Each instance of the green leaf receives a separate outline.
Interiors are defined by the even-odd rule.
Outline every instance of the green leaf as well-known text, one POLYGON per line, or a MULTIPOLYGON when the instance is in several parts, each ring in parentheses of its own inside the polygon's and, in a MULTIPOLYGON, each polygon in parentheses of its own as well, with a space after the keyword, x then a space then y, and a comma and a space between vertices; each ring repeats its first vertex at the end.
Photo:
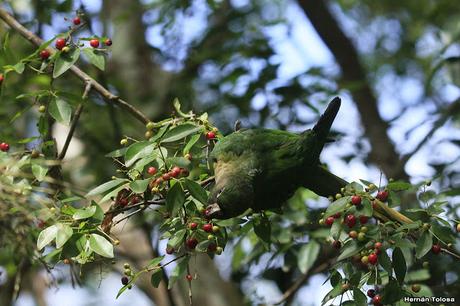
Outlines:
POLYGON ((106 61, 105 53, 95 49, 91 48, 86 48, 82 49, 85 56, 89 59, 90 63, 102 71, 106 70, 105 69, 106 61))
POLYGON ((341 218, 337 218, 339 219, 335 219, 334 222, 331 227, 330 233, 332 237, 336 240, 339 239, 342 228, 341 218))
POLYGON ((455 242, 455 238, 454 234, 453 234, 449 223, 449 227, 443 226, 441 225, 437 222, 433 220, 432 222, 431 220, 431 230, 439 239, 445 243, 453 243, 455 242))
POLYGON ((329 300, 333 299, 343 293, 342 292, 341 284, 339 284, 336 286, 326 294, 322 301, 322 304, 320 305, 323 305, 329 301, 329 300))
POLYGON ((386 188, 389 190, 394 191, 401 191, 410 189, 412 186, 410 183, 402 181, 395 181, 389 183, 386 188))
POLYGON ((259 216, 261 217, 254 217, 253 219, 253 223, 254 231, 259 238, 264 242, 268 244, 270 243, 271 239, 271 227, 270 222, 266 216, 264 215, 259 216))
POLYGON ((85 219, 92 217, 95 213, 97 208, 96 206, 91 206, 87 207, 79 209, 76 210, 72 217, 74 220, 78 220, 85 219))
POLYGON ((65 125, 69 125, 71 119, 72 111, 71 107, 70 106, 67 102, 60 98, 54 98, 56 99, 52 99, 51 103, 49 105, 48 110, 50 114, 56 121, 65 125))
POLYGON ((343 197, 335 201, 329 205, 325 213, 324 218, 326 218, 335 214, 339 212, 343 212, 345 210, 345 206, 349 203, 351 197, 349 196, 345 196, 347 197, 343 197))
POLYGON ((58 228, 55 224, 51 226, 46 228, 42 231, 40 233, 37 240, 37 247, 39 251, 43 248, 56 238, 58 228))
POLYGON ((192 136, 185 147, 184 146, 183 153, 184 155, 190 152, 190 150, 200 138, 201 136, 201 134, 196 134, 192 136))
POLYGON ((129 185, 130 189, 135 193, 142 193, 146 190, 151 179, 145 179, 143 180, 138 180, 132 181, 129 185))
POLYGON ((432 234, 428 231, 424 231, 418 240, 416 244, 416 248, 415 249, 416 253, 416 257, 419 259, 425 255, 432 247, 432 234))
POLYGON ((152 286, 155 288, 159 288, 158 287, 163 278, 162 268, 156 270, 152 273, 150 281, 152 286))
POLYGON ((48 171, 48 168, 41 165, 37 163, 33 163, 31 167, 32 171, 32 173, 35 177, 37 180, 41 182, 45 178, 48 171))
POLYGON ((364 246, 360 246, 355 242, 357 241, 351 241, 349 242, 348 242, 343 246, 342 251, 337 260, 338 261, 348 258, 360 252, 363 247, 364 246))
POLYGON ((189 257, 187 256, 179 261, 175 268, 173 270, 169 279, 168 290, 171 289, 174 284, 179 278, 183 277, 187 270, 188 263, 189 261, 189 257))
POLYGON ((185 201, 185 194, 180 183, 175 183, 170 189, 166 197, 166 206, 167 210, 171 213, 172 216, 175 216, 179 209, 181 208, 185 201))
POLYGON ((383 291, 382 300, 383 304, 390 304, 394 303, 398 301, 403 297, 403 293, 400 287, 398 282, 393 278, 391 277, 387 285, 386 284, 383 291))
POLYGON ((124 156, 128 148, 122 148, 118 149, 106 154, 105 157, 110 157, 114 158, 124 156))
POLYGON ((185 182, 185 187, 195 199, 204 204, 205 203, 207 202, 207 194, 203 187, 199 184, 194 181, 187 179, 185 179, 184 184, 185 182))
POLYGON ((313 240, 308 243, 301 247, 301 248, 297 257, 297 264, 299 268, 299 269, 302 273, 306 274, 311 267, 312 267, 318 256, 320 249, 320 245, 314 240, 313 240))
POLYGON ((56 248, 60 248, 69 240, 73 233, 73 229, 69 226, 65 224, 59 223, 56 224, 57 228, 56 243, 56 248))
POLYGON ((150 268, 148 269, 155 267, 163 260, 165 256, 161 256, 157 257, 153 259, 148 263, 147 268, 150 268))
POLYGON ((126 167, 130 167, 131 166, 138 160, 142 158, 153 154, 154 153, 156 144, 146 141, 142 141, 144 142, 138 142, 133 144, 129 146, 125 154, 125 163, 126 167))
POLYGON ((356 306, 366 306, 367 304, 367 298, 364 293, 360 290, 356 288, 354 288, 353 291, 353 298, 356 306))
POLYGON ((392 271, 392 264, 390 259, 388 255, 385 251, 382 251, 378 257, 379 264, 391 275, 392 271))
POLYGON ((172 142, 182 139, 192 134, 202 130, 202 127, 191 124, 182 124, 171 129, 166 133, 161 141, 161 142, 165 143, 172 142))
POLYGON ((111 258, 115 257, 114 256, 113 251, 113 246, 107 239, 100 235, 96 234, 91 234, 91 236, 89 240, 91 250, 100 255, 104 257, 111 258))
POLYGON ((397 279, 402 286, 403 283, 405 278, 407 267, 406 268, 406 263, 402 250, 399 248, 395 248, 392 255, 393 264, 393 268, 397 279))
POLYGON ((57 78, 58 77, 68 70, 78 59, 80 55, 80 49, 78 48, 73 48, 67 53, 59 52, 54 63, 53 78, 57 78))
POLYGON ((89 197, 103 193, 104 193, 115 188, 128 181, 127 179, 115 179, 100 185, 97 187, 91 190, 86 196, 87 197, 89 197))
POLYGON ((186 229, 181 229, 173 234, 171 238, 170 238, 168 242, 168 246, 175 248, 173 249, 178 249, 179 246, 184 242, 184 238, 186 233, 186 229))

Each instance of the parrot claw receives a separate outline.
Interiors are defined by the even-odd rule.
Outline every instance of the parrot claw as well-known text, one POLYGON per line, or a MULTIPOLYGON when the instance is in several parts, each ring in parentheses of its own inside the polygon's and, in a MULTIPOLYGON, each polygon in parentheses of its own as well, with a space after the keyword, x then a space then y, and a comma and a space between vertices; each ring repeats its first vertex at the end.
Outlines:
POLYGON ((223 214, 223 212, 220 207, 217 203, 214 203, 207 206, 206 209, 205 213, 206 217, 211 218, 218 218, 216 219, 222 218, 223 214))

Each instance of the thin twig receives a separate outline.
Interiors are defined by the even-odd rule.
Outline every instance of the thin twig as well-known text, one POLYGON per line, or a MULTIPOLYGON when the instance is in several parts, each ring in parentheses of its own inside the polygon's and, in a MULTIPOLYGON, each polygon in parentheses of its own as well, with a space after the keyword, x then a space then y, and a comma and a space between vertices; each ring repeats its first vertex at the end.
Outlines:
MULTIPOLYGON (((76 76, 86 83, 86 81, 90 83, 92 88, 96 91, 105 99, 107 103, 111 103, 118 106, 132 115, 137 119, 144 124, 147 124, 150 120, 139 110, 132 105, 113 94, 107 89, 83 71, 76 66, 74 64, 70 69, 76 76)), ((26 39, 33 44, 37 46, 41 46, 44 42, 42 39, 26 28, 20 23, 4 9, 0 7, 0 19, 1 19, 12 28, 19 32, 26 39)), ((56 52, 53 48, 48 47, 47 49, 52 55, 56 52)))
MULTIPOLYGON (((193 302, 192 287, 192 282, 190 281, 188 281, 188 288, 189 304, 191 306, 193 306, 193 302)), ((187 271, 188 275, 192 275, 190 273, 190 267, 188 263, 187 267, 187 271)))

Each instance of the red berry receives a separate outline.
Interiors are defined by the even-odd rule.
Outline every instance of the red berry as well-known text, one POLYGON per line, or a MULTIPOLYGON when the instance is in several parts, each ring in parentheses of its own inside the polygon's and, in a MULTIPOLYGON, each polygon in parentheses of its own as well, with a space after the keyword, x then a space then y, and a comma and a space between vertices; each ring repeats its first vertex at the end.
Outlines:
POLYGON ((123 198, 119 200, 119 204, 122 206, 127 206, 129 202, 127 198, 123 198))
POLYGON ((337 213, 332 216, 336 219, 337 219, 341 217, 341 213, 337 213))
POLYGON ((361 197, 356 195, 352 197, 351 200, 352 204, 356 206, 359 206, 361 203, 361 197))
POLYGON ((174 253, 175 251, 175 249, 173 247, 169 246, 166 248, 166 253, 169 254, 169 255, 174 253))
POLYGON ((382 243, 381 242, 377 242, 374 244, 374 248, 377 249, 381 249, 382 245, 382 243))
POLYGON ((131 199, 131 203, 134 204, 135 204, 139 203, 141 199, 137 196, 133 196, 131 199))
POLYGON ((333 219, 335 218, 331 216, 327 218, 326 217, 325 224, 328 226, 332 226, 332 223, 333 225, 335 219, 333 219))
POLYGON ((180 175, 181 169, 180 167, 176 166, 170 171, 170 175, 175 178, 176 178, 180 175))
POLYGON ((376 198, 380 200, 381 201, 385 202, 388 198, 388 193, 389 195, 388 191, 384 190, 383 191, 379 191, 377 194, 376 198))
POLYGON ((46 223, 44 222, 46 221, 44 221, 41 219, 37 219, 36 223, 37 227, 41 229, 42 227, 43 229, 46 223))
POLYGON ((73 24, 75 25, 79 25, 81 22, 80 16, 79 18, 78 16, 73 19, 73 24))
POLYGON ((192 222, 189 224, 189 228, 193 230, 197 228, 198 224, 196 222, 192 222))
POLYGON ((441 251, 441 246, 438 244, 436 244, 432 246, 432 252, 435 254, 439 254, 441 251))
POLYGON ((189 172, 188 169, 182 168, 180 171, 180 175, 183 177, 187 177, 189 176, 189 172))
POLYGON ((196 245, 198 244, 198 240, 195 238, 190 238, 186 240, 186 244, 189 249, 195 249, 196 245))
POLYGON ((129 282, 129 278, 127 276, 123 276, 121 279, 121 283, 124 285, 127 285, 129 282))
POLYGON ((378 258, 377 254, 373 253, 371 253, 368 257, 369 263, 373 265, 375 265, 377 263, 378 259, 378 258))
POLYGON ((41 51, 39 55, 40 55, 41 59, 44 60, 48 59, 50 56, 50 52, 46 49, 45 49, 41 51))
POLYGON ((167 181, 171 179, 171 175, 168 173, 166 173, 162 175, 162 179, 165 181, 167 181))
POLYGON ((217 248, 217 245, 214 243, 210 243, 207 248, 207 251, 210 252, 215 252, 217 248))
POLYGON ((110 39, 106 39, 104 42, 105 45, 107 46, 111 46, 112 44, 112 40, 110 39))
POLYGON ((186 280, 191 281, 193 280, 193 276, 191 274, 187 274, 186 276, 186 280))
POLYGON ((349 233, 349 237, 353 239, 356 239, 358 235, 359 234, 355 231, 350 231, 349 233))
POLYGON ((0 144, 0 150, 4 152, 10 151, 9 150, 10 147, 8 143, 3 142, 1 143, 0 144))
POLYGON ((371 298, 372 298, 374 297, 376 293, 374 289, 369 289, 367 292, 367 296, 371 298))
POLYGON ((205 232, 212 232, 212 224, 208 223, 206 224, 204 224, 203 227, 202 227, 205 232))
POLYGON ((0 86, 2 82, 3 82, 4 78, 3 74, 0 74, 0 86))
POLYGON ((206 138, 209 140, 215 139, 216 138, 216 134, 213 132, 211 131, 206 134, 206 138))
POLYGON ((55 43, 55 45, 56 49, 61 50, 65 47, 67 42, 66 41, 64 38, 58 38, 55 43))
POLYGON ((164 182, 163 178, 160 177, 156 179, 154 183, 154 185, 158 186, 159 185, 164 182))
POLYGON ((99 44, 99 40, 97 39, 93 39, 91 40, 90 41, 90 46, 94 48, 98 48, 100 43, 99 44))
POLYGON ((154 167, 152 166, 148 168, 147 173, 150 175, 154 175, 157 171, 158 170, 154 167))
POLYGON ((346 220, 347 221, 345 221, 348 227, 351 228, 354 226, 355 226, 356 222, 356 217, 353 215, 347 215, 346 220))
POLYGON ((372 301, 374 305, 382 303, 381 302, 381 296, 379 295, 375 295, 372 299, 372 301))
POLYGON ((368 217, 366 216, 361 216, 360 215, 359 220, 361 224, 366 224, 368 221, 368 217))
POLYGON ((335 240, 332 244, 332 246, 336 249, 340 249, 341 247, 341 242, 337 240, 335 240))

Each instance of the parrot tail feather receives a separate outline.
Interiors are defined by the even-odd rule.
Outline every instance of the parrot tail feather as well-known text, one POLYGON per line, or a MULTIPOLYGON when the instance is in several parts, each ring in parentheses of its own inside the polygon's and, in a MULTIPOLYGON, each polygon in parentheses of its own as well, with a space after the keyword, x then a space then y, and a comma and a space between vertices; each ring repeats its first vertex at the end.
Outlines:
POLYGON ((339 110, 341 104, 341 100, 339 97, 335 97, 329 104, 327 108, 313 128, 312 130, 315 132, 318 138, 323 140, 326 141, 328 135, 333 122, 339 110))

